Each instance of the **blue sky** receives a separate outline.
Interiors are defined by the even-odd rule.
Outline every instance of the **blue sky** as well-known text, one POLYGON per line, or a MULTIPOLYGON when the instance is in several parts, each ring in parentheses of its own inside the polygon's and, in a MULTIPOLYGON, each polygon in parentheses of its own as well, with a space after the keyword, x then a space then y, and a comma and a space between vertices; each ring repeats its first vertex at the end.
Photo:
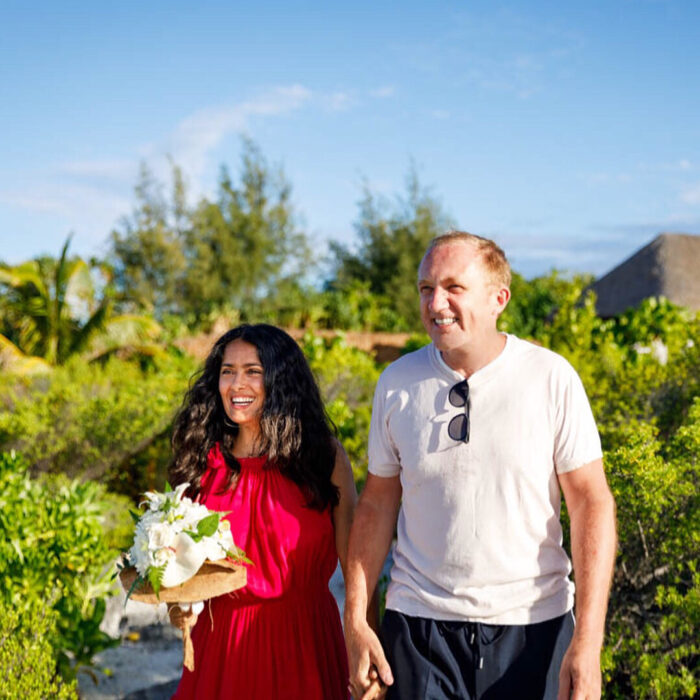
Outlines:
POLYGON ((491 237, 503 245, 515 269, 529 276, 556 269, 603 273, 662 231, 700 232, 700 4, 694 0, 625 0, 553 2, 363 2, 344 3, 288 2, 33 2, 4 0, 0 6, 0 259, 12 263, 43 253, 57 254, 69 231, 74 233, 72 250, 83 255, 104 255, 110 230, 130 211, 139 163, 144 160, 160 178, 168 178, 168 155, 184 169, 192 199, 213 195, 221 163, 237 172, 243 133, 254 139, 269 162, 283 166, 303 228, 321 245, 329 238, 352 244, 363 179, 380 195, 403 194, 410 163, 460 228, 491 237))

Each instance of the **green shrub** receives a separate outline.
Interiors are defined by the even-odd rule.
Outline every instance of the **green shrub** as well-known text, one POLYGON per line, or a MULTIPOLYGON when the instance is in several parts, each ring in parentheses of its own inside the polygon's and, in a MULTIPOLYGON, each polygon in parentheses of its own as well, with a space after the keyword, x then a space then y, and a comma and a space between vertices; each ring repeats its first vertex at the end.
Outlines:
MULTIPOLYGON (((64 678, 72 679, 79 670, 90 667, 94 654, 118 642, 98 630, 105 611, 104 598, 114 586, 111 576, 116 551, 110 548, 103 527, 103 516, 108 507, 112 512, 127 513, 129 501, 112 496, 106 499, 104 488, 93 482, 70 481, 65 476, 47 476, 32 480, 28 475, 26 461, 13 453, 2 453, 0 457, 0 602, 15 609, 19 615, 30 615, 39 602, 49 601, 56 616, 47 635, 47 642, 53 650, 55 662, 64 678)), ((115 532, 125 531, 117 517, 115 532)))
POLYGON ((366 281, 353 280, 348 283, 323 292, 320 297, 323 311, 318 317, 319 324, 326 328, 352 330, 400 332, 408 330, 411 326, 397 311, 386 296, 372 292, 370 288, 370 283, 366 281))
POLYGON ((401 350, 401 355, 407 354, 413 352, 430 343, 431 339, 427 333, 413 333, 406 342, 401 350))
POLYGON ((347 452, 352 464, 356 482, 361 486, 366 479, 367 467, 367 446, 373 393, 379 374, 379 369, 371 355, 355 348, 349 347, 342 336, 331 340, 325 340, 309 332, 303 337, 302 348, 319 383, 328 414, 338 428, 339 438, 347 452))
POLYGON ((605 672, 608 679, 607 696, 619 698, 653 698, 666 699, 695 696, 700 678, 700 648, 696 633, 700 626, 700 574, 696 569, 700 556, 700 498, 698 463, 700 456, 700 401, 698 397, 683 424, 668 440, 660 441, 658 430, 649 423, 638 422, 629 426, 625 443, 605 455, 610 484, 618 505, 619 552, 609 609, 607 643, 603 659, 605 672))
POLYGON ((71 700, 78 697, 75 681, 66 681, 57 674, 55 656, 49 640, 56 637, 56 612, 51 608, 40 604, 40 601, 21 612, 11 605, 7 605, 0 597, 0 618, 3 622, 0 631, 0 700, 14 700, 18 698, 25 700, 71 700))
POLYGON ((0 402, 0 449, 19 451, 28 459, 34 472, 52 472, 100 480, 109 478, 114 489, 135 496, 154 484, 145 482, 148 465, 153 460, 156 472, 169 457, 169 438, 172 416, 180 403, 195 365, 192 358, 172 355, 157 359, 143 367, 137 362, 114 358, 102 365, 73 362, 42 377, 5 377, 1 380, 2 398, 0 402), (159 449, 143 456, 155 442, 159 449))

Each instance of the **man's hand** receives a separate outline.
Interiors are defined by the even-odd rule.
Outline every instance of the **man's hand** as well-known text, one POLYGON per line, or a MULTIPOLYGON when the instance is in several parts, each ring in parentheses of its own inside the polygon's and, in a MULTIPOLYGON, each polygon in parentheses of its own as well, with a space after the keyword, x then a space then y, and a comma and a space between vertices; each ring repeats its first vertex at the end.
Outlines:
POLYGON ((559 678, 559 685, 558 700, 599 700, 601 696, 601 690, 602 684, 600 666, 600 648, 594 644, 587 644, 583 641, 579 641, 575 634, 562 662, 559 678))
POLYGON ((393 677, 379 640, 377 636, 365 620, 361 620, 354 624, 350 624, 346 621, 345 633, 350 673, 350 689, 354 700, 372 700, 384 697, 386 690, 385 686, 393 684, 393 677))

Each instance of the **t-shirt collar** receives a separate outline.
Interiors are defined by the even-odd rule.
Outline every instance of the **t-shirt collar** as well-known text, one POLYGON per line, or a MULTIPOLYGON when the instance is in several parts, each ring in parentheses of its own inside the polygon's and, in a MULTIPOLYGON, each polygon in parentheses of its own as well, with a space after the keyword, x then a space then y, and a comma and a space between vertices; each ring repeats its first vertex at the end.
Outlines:
MULTIPOLYGON (((470 386, 475 386, 485 381, 496 373, 504 361, 505 357, 510 353, 515 343, 512 335, 506 333, 502 333, 506 340, 504 347, 496 358, 470 376, 468 381, 470 386)), ((450 381, 454 380, 459 381, 463 380, 464 376, 449 366, 444 360, 440 352, 432 342, 429 346, 429 355, 432 366, 450 381)))

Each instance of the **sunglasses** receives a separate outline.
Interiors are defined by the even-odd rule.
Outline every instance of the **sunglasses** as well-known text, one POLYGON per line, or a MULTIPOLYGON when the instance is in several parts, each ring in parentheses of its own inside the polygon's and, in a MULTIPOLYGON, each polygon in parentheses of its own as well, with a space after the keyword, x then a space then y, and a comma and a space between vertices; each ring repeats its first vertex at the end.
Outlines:
POLYGON ((459 414, 451 419, 448 425, 448 436, 454 440, 469 443, 469 437, 470 428, 469 417, 469 386, 467 380, 465 379, 451 387, 448 398, 451 405, 457 407, 464 407, 464 414, 459 414))

